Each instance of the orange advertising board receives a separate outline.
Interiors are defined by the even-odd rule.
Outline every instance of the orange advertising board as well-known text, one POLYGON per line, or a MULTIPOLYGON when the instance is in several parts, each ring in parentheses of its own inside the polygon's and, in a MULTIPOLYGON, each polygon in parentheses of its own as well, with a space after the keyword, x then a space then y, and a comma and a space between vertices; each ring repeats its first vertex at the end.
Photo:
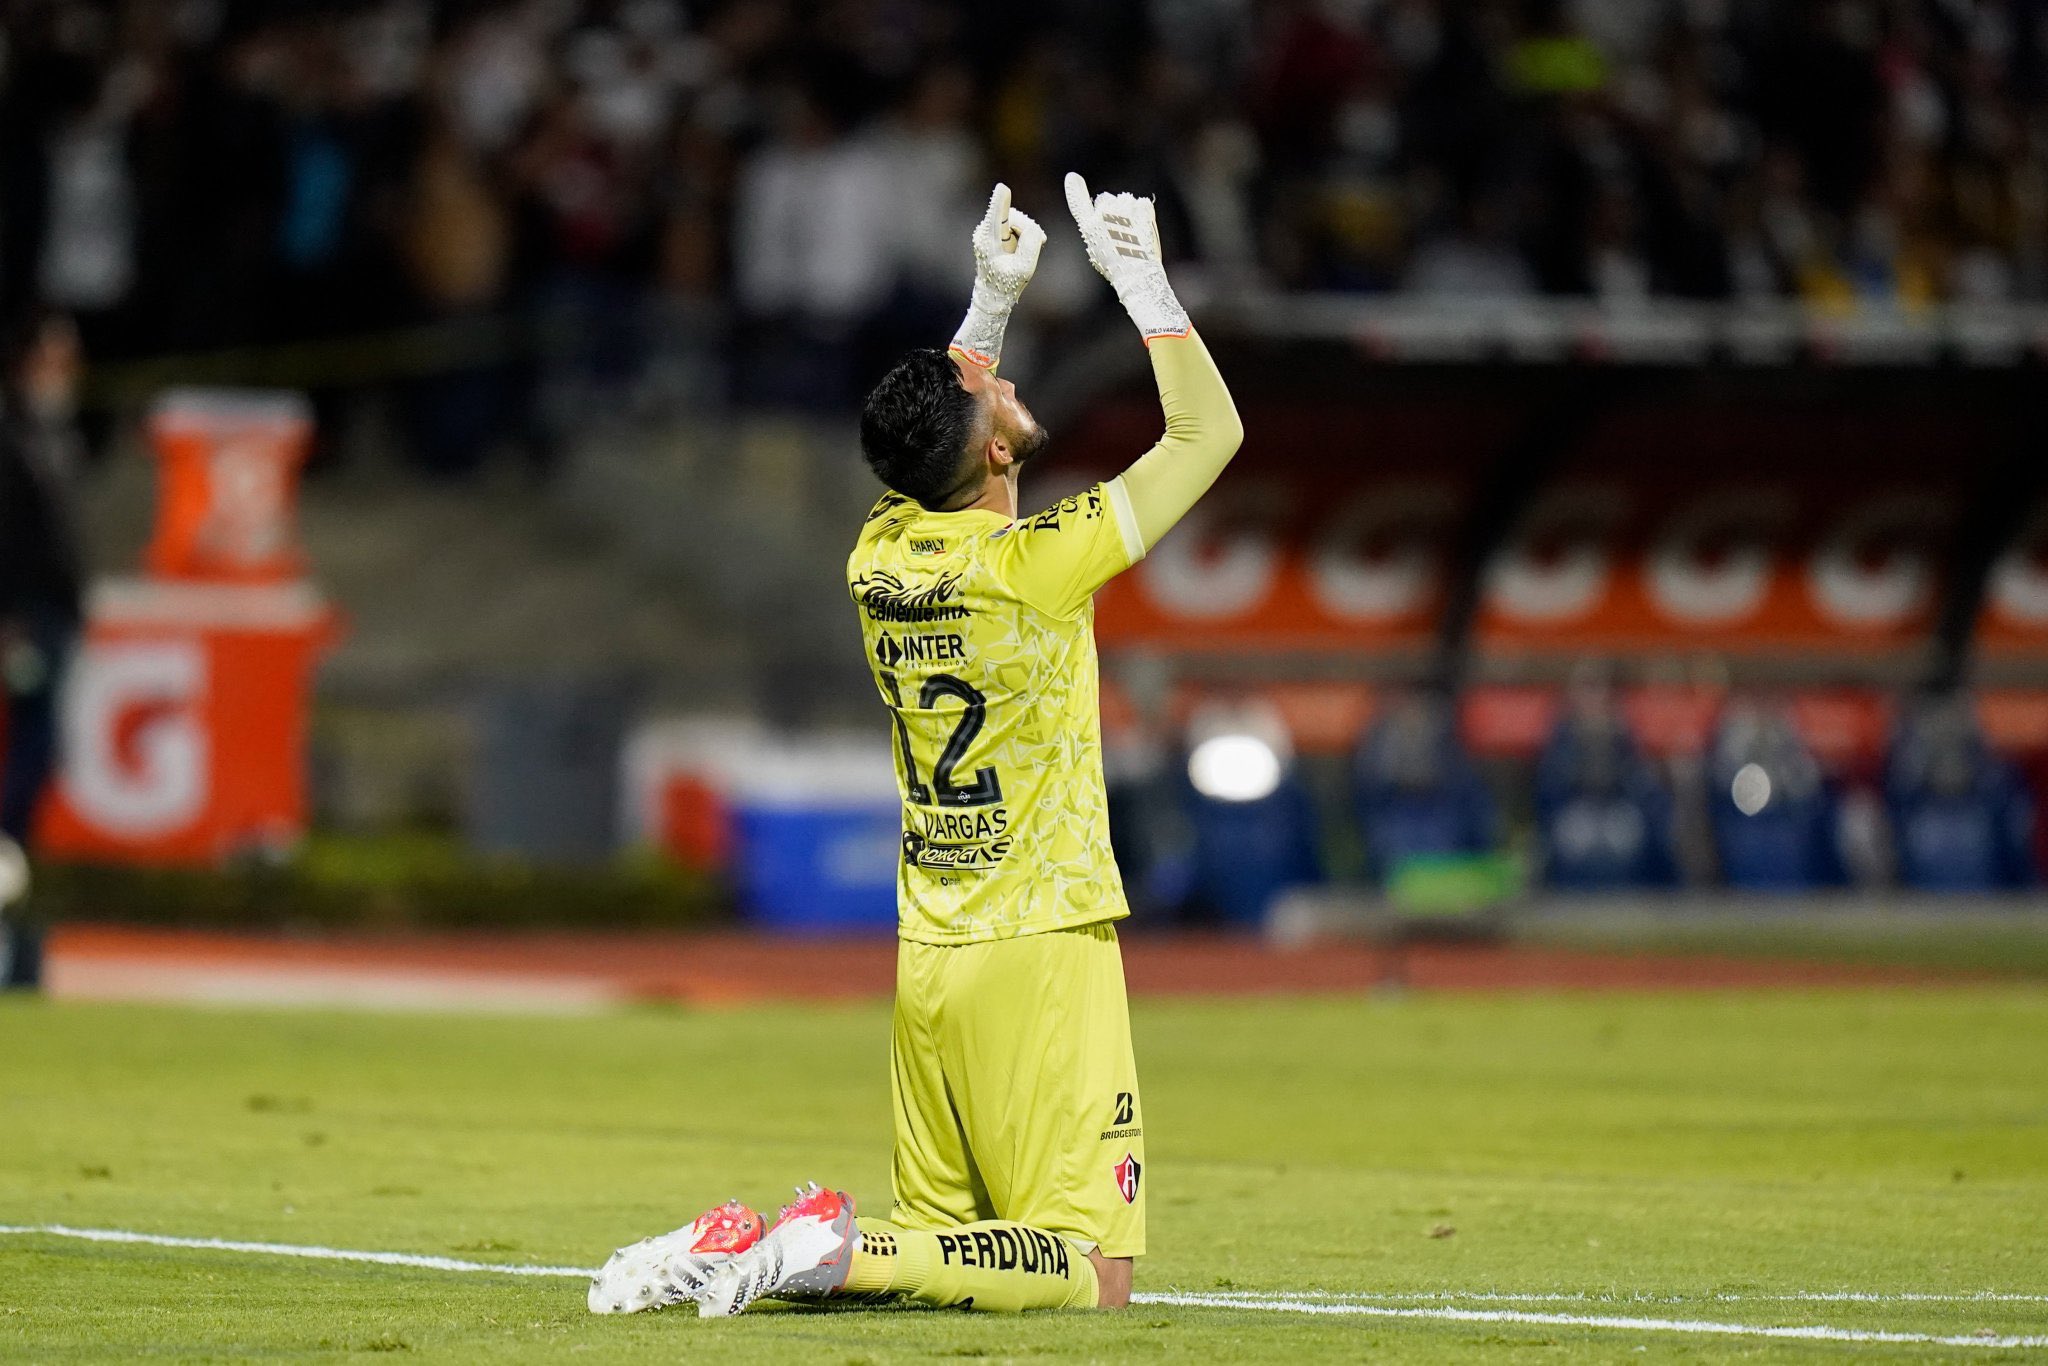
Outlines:
POLYGON ((2048 655, 2048 507, 2043 507, 2027 520, 2013 544, 1994 562, 1987 578, 1978 627, 1978 641, 1986 652, 2000 656, 2029 655, 2037 658, 2048 655))
POLYGON ((1486 570, 1474 635, 1480 650, 1497 654, 1690 649, 1758 653, 1806 651, 1850 655, 1898 652, 1927 641, 1941 603, 1942 571, 1973 461, 1993 438, 1966 414, 1797 409, 1760 404, 1703 413, 1697 422, 1656 406, 1610 413, 1577 443, 1571 458, 1523 512, 1486 570))
MULTIPOLYGON (((1110 582, 1097 597, 1097 632, 1104 644, 1216 650, 1423 649, 1432 643, 1444 605, 1446 559, 1472 499, 1477 455, 1507 440, 1512 417, 1479 404, 1461 408, 1389 406, 1364 421, 1354 408, 1304 403, 1245 411, 1246 446, 1210 492, 1132 571, 1110 582)), ((1102 456, 1066 481, 1072 487, 1111 475, 1148 448, 1160 435, 1156 402, 1099 409, 1071 444, 1102 456)))
POLYGON ((1663 489, 1634 483, 1580 479, 1559 486, 1537 500, 1487 569, 1476 633, 1481 648, 1496 651, 1660 648, 1869 650, 1908 647, 1929 635, 1940 600, 1939 564, 1958 507, 1944 488, 1899 483, 1839 489, 1762 480, 1663 489))
MULTIPOLYGON (((1486 654, 1691 650, 1887 655, 1927 642, 1941 601, 1942 577, 1975 452, 1988 440, 1964 419, 1723 411, 1695 425, 1660 410, 1612 415, 1574 441, 1570 457, 1542 483, 1483 570, 1473 643, 1486 654), (1956 449, 1956 460, 1930 459, 1929 452, 1956 449)), ((1133 569, 1097 597, 1097 631, 1104 645, 1218 651, 1423 649, 1433 641, 1445 610, 1450 553, 1469 532, 1487 471, 1517 440, 1513 419, 1478 404, 1462 415, 1438 407, 1380 412, 1286 408, 1246 414, 1246 447, 1203 501, 1133 569)), ((2045 514, 2028 558, 2005 564, 1993 597, 2013 628, 2048 637, 2048 518, 2045 514)), ((1135 405, 1092 416, 1077 438, 1091 452, 1144 450, 1158 422, 1135 405)), ((1075 484, 1114 472, 1095 462, 1075 484)))
POLYGON ((1286 481, 1257 478, 1235 481, 1211 494, 1131 572, 1107 587, 1098 599, 1097 626, 1104 640, 1121 643, 1277 648, 1426 646, 1443 608, 1445 546, 1456 525, 1465 491, 1446 479, 1357 478, 1340 487, 1310 489, 1286 481))
POLYGON ((305 831, 307 706, 313 668, 336 627, 331 609, 309 585, 200 585, 130 580, 96 584, 86 634, 65 699, 63 768, 38 817, 38 844, 50 856, 89 860, 201 865, 252 850, 285 848, 305 831))

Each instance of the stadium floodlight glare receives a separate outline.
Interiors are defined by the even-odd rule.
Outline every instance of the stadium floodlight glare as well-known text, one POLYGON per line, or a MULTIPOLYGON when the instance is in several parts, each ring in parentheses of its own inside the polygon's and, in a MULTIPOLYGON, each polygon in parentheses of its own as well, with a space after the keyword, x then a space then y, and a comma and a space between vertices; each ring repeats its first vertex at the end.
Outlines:
POLYGON ((1268 742, 1251 734, 1219 734, 1200 742, 1191 752, 1188 764, 1190 782, 1203 797, 1226 802, 1252 802, 1269 796, 1278 788, 1283 772, 1282 758, 1268 742))
POLYGON ((1771 798, 1772 784, 1768 773, 1759 763, 1751 762, 1743 765, 1734 775, 1731 786, 1731 797, 1738 810, 1745 816, 1755 816, 1765 808, 1771 798))

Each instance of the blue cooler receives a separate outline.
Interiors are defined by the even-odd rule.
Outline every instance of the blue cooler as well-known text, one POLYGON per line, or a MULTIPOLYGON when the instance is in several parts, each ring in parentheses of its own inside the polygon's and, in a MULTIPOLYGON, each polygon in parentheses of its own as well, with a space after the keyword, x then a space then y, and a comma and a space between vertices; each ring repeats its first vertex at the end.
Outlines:
POLYGON ((896 925, 896 873, 901 854, 901 811, 891 755, 886 745, 807 741, 772 745, 747 758, 732 790, 734 846, 732 872, 742 911, 751 924, 772 931, 803 934, 893 933, 896 925))
POLYGON ((1259 926, 1277 896, 1289 889, 1322 881, 1317 842, 1317 817, 1312 797, 1297 775, 1289 774, 1267 797, 1246 801, 1217 800, 1200 796, 1191 785, 1186 789, 1194 835, 1194 892, 1199 911, 1235 927, 1259 926))

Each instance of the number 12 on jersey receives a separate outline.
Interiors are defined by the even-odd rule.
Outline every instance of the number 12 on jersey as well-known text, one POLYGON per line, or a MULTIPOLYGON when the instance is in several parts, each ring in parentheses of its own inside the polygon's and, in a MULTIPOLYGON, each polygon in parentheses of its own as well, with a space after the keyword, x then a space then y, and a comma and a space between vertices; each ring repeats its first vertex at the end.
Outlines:
POLYGON ((986 709, 986 696, 964 680, 949 674, 933 674, 924 681, 917 706, 930 711, 941 697, 958 698, 965 706, 934 765, 929 786, 920 779, 909 730, 903 715, 904 703, 896 674, 885 670, 879 675, 889 695, 911 804, 968 807, 999 804, 1002 800, 1000 783, 993 765, 977 769, 972 782, 961 786, 954 782, 955 771, 983 727, 986 709))

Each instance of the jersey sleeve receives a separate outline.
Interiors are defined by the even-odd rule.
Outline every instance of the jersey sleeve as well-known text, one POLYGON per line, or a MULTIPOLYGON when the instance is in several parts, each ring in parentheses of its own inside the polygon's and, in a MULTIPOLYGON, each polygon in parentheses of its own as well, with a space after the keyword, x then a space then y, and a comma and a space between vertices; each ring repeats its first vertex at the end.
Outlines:
POLYGON ((1200 337, 1192 332, 1185 338, 1156 338, 1148 347, 1167 425, 1161 440, 1122 475, 1140 553, 1154 545, 1185 515, 1213 483, 1242 443, 1243 429, 1231 395, 1200 337))
POLYGON ((1228 390, 1200 337, 1191 332, 1186 338, 1158 338, 1148 345, 1167 426, 1161 440, 1119 477, 1080 493, 1002 533, 995 561, 999 575, 1019 598, 1058 617, 1074 617, 1104 583, 1136 562, 1174 526, 1212 484, 1243 441, 1243 428, 1228 390))
POLYGON ((1143 547, 1122 478, 1088 488, 995 534, 991 564, 999 580, 1020 600, 1057 617, 1069 619, 1079 614, 1100 587, 1143 557, 1143 547))

